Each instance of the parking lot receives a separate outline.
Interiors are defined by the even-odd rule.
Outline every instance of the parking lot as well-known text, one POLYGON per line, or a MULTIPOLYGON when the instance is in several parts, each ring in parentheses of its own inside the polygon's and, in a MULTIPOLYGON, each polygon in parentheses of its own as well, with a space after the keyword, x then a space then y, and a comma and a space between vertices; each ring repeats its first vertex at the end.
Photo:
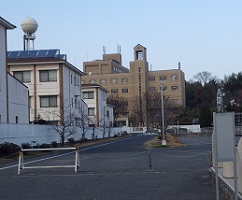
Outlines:
MULTIPOLYGON (((23 174, 17 176, 17 163, 0 166, 0 174, 1 186, 0 188, 1 200, 18 199, 30 200, 37 199, 57 200, 62 199, 105 200, 115 199, 120 200, 138 199, 141 200, 175 199, 198 200, 215 200, 215 187, 208 177, 208 170, 210 166, 210 161, 211 139, 208 137, 184 137, 179 139, 188 145, 187 147, 173 148, 159 148, 151 149, 149 158, 149 151, 143 147, 143 143, 155 136, 150 135, 148 136, 135 136, 123 140, 84 148, 79 150, 81 167, 80 172, 75 173, 73 168, 33 169, 26 169, 23 174)), ((75 156, 75 151, 70 152, 61 152, 62 155, 56 152, 50 155, 24 161, 26 166, 43 165, 67 165, 74 164, 75 156)))

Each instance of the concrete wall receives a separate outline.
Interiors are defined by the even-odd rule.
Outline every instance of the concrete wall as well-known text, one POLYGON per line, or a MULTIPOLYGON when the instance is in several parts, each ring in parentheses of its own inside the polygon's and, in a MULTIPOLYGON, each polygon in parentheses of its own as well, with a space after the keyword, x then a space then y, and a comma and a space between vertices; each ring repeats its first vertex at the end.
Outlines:
POLYGON ((1 46, 0 51, 0 123, 6 123, 7 121, 7 103, 6 78, 6 31, 5 27, 4 27, 0 25, 0 42, 1 46))
MULTIPOLYGON (((22 143, 38 144, 42 144, 45 143, 49 144, 54 141, 60 142, 60 137, 58 133, 54 131, 52 127, 48 125, 22 124, 0 124, 0 131, 1 135, 0 140, 0 144, 6 142, 13 143, 19 145, 22 143)), ((110 137, 113 137, 115 135, 120 135, 125 131, 121 128, 112 128, 111 131, 110 137)), ((77 127, 76 133, 75 133, 68 138, 73 138, 76 140, 80 140, 81 136, 81 132, 80 128, 77 127)), ((96 128, 94 138, 103 138, 103 133, 101 129, 96 128)), ((92 136, 93 131, 92 130, 88 130, 85 136, 88 139, 92 139, 93 135, 92 136)), ((107 138, 108 134, 108 133, 104 134, 107 138)))
POLYGON ((8 89, 9 103, 8 101, 9 109, 9 123, 14 123, 29 124, 29 110, 28 99, 29 97, 28 92, 28 88, 16 79, 10 75, 8 75, 8 89))

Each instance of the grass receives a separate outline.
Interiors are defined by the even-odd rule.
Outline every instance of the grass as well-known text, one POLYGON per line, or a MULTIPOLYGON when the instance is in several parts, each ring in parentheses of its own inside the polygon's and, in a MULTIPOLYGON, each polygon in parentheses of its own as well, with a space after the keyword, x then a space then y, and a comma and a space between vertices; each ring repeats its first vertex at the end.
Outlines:
POLYGON ((171 148, 180 147, 184 147, 187 145, 183 143, 178 139, 178 138, 170 134, 166 134, 166 138, 167 144, 166 146, 162 146, 161 144, 161 140, 159 136, 157 136, 154 138, 144 143, 145 148, 171 148))

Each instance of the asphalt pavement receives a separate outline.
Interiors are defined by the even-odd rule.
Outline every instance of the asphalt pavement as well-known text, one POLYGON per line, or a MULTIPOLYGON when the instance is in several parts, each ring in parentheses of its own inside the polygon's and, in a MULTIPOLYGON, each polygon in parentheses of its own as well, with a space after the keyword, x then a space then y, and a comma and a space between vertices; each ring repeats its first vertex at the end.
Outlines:
MULTIPOLYGON (((145 149, 143 143, 155 137, 151 135, 142 135, 132 137, 118 141, 87 147, 80 149, 80 161, 81 165, 80 172, 75 173, 73 168, 33 169, 26 169, 23 174, 17 176, 17 163, 13 163, 6 165, 0 165, 0 200, 16 200, 20 199, 27 200, 75 200, 79 199, 84 200, 173 200, 214 200, 216 196, 215 191, 215 185, 210 181, 208 170, 210 166, 211 137, 182 137, 178 139, 187 144, 187 147, 171 148, 157 148, 149 150, 145 149)), ((25 166, 48 165, 70 165, 74 164, 75 156, 75 152, 65 152, 57 153, 46 156, 25 160, 25 166)))

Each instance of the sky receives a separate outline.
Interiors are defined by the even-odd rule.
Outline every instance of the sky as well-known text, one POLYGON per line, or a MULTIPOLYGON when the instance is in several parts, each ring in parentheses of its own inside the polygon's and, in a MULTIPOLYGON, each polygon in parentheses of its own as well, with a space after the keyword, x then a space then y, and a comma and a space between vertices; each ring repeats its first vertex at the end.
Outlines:
POLYGON ((147 57, 151 70, 161 70, 176 69, 179 61, 181 64, 181 69, 185 74, 186 81, 193 79, 195 74, 206 71, 220 79, 224 79, 224 75, 228 76, 242 71, 242 0, 123 0, 71 0, 67 1, 47 0, 23 0, 19 1, 13 0, 1 0, 0 12, 0 16, 17 27, 16 29, 8 31, 8 51, 23 50, 23 32, 21 28, 22 21, 27 17, 32 17, 38 22, 38 29, 36 32, 35 49, 60 49, 61 53, 67 55, 67 61, 74 65, 82 71, 83 62, 102 58, 103 50, 104 45, 106 48, 106 53, 117 53, 117 46, 121 45, 122 63, 125 67, 129 68, 129 62, 134 60, 133 49, 138 43, 147 48, 147 57))

